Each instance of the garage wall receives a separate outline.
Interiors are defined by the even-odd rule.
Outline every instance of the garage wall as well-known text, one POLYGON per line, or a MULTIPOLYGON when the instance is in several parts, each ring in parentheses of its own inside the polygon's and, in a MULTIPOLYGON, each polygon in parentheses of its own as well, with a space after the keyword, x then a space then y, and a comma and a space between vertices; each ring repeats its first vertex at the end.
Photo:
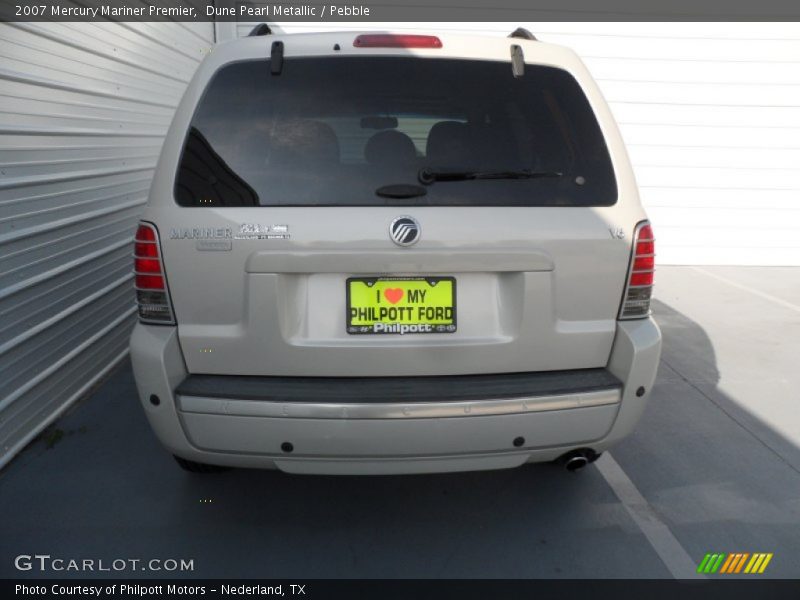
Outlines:
MULTIPOLYGON (((659 264, 800 265, 800 34, 800 23, 425 23, 432 31, 453 30, 505 35, 521 24, 544 41, 570 46, 585 60, 611 105, 628 146, 645 205, 657 231, 659 264)), ((277 22, 278 27, 287 32, 344 29, 420 29, 419 24, 297 24, 277 22)), ((254 24, 239 23, 237 35, 246 35, 254 24)))
POLYGON ((0 466, 124 356, 134 317, 131 238, 144 203, 161 144, 175 107, 199 61, 215 39, 212 23, 66 24, 17 23, 0 25, 0 466))

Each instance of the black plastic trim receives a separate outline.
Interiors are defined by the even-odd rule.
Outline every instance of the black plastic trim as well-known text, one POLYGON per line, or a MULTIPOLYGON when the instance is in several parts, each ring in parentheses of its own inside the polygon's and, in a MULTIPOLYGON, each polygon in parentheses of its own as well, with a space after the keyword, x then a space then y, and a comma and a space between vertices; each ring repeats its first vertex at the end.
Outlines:
POLYGON ((176 395, 279 402, 310 402, 335 403, 340 402, 374 404, 397 402, 436 402, 502 399, 600 391, 621 388, 623 383, 605 368, 562 371, 472 375, 401 377, 298 377, 205 375, 199 374, 189 375, 175 390, 176 395))
POLYGON ((282 71, 284 59, 284 44, 280 41, 276 41, 271 44, 270 62, 272 75, 280 75, 282 71))
POLYGON ((271 29, 268 24, 264 23, 260 23, 253 28, 248 35, 248 37, 257 36, 271 35, 273 33, 271 29))
POLYGON ((533 41, 538 41, 536 37, 527 29, 519 27, 509 34, 508 38, 515 38, 528 40, 533 41))

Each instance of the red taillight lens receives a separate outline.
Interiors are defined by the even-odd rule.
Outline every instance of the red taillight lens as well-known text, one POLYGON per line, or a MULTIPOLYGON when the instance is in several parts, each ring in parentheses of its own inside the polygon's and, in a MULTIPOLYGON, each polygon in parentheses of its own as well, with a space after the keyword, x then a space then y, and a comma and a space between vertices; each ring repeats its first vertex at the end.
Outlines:
POLYGON ((353 46, 359 48, 433 48, 435 49, 442 48, 442 42, 438 37, 426 35, 400 34, 366 34, 357 36, 354 41, 353 46))
POLYGON ((650 303, 654 278, 655 258, 655 242, 652 227, 646 222, 642 222, 635 227, 630 268, 619 316, 620 319, 646 318, 650 313, 650 303))
POLYGON ((134 246, 134 252, 136 257, 157 258, 158 256, 158 248, 155 243, 150 243, 136 242, 134 246))
POLYGON ((637 242, 636 247, 636 251, 637 255, 646 254, 654 254, 655 247, 653 241, 643 241, 641 242, 637 242))
POLYGON ((630 286, 649 286, 653 284, 653 272, 639 273, 635 272, 631 274, 630 281, 630 286))
POLYGON ((138 228, 135 236, 134 251, 134 262, 136 295, 140 321, 150 323, 174 324, 173 312, 169 296, 159 245, 158 233, 153 225, 146 223, 141 223, 138 228))
POLYGON ((135 272, 143 274, 159 274, 162 272, 160 262, 158 259, 152 259, 135 257, 135 272))
POLYGON ((164 281, 162 276, 158 275, 136 275, 135 280, 135 286, 140 289, 146 289, 164 290, 164 281))
POLYGON ((135 241, 154 242, 157 240, 155 230, 148 226, 140 225, 137 230, 135 237, 135 241))
POLYGON ((639 256, 634 259, 633 271, 651 270, 654 269, 654 256, 639 256))

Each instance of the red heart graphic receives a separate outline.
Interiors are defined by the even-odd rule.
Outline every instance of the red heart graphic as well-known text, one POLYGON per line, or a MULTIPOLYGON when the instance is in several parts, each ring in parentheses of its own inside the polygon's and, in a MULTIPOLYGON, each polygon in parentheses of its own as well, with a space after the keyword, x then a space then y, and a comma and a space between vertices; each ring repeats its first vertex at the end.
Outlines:
POLYGON ((403 290, 399 288, 388 288, 384 290, 384 295, 389 302, 395 304, 401 300, 404 294, 403 290))

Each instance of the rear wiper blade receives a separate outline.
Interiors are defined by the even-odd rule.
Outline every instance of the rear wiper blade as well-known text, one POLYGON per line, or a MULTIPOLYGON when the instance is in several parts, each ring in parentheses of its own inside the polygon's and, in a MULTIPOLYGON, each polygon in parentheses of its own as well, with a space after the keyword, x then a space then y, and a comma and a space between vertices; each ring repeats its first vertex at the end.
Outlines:
POLYGON ((398 199, 407 199, 425 196, 427 192, 426 188, 420 186, 415 184, 388 184, 390 185, 385 185, 375 190, 376 195, 387 198, 398 199))
POLYGON ((420 182, 426 185, 429 185, 436 181, 458 181, 486 179, 524 179, 555 178, 562 177, 563 173, 555 171, 534 171, 529 169, 519 170, 493 171, 461 170, 440 171, 428 168, 424 168, 419 171, 418 176, 420 182))

